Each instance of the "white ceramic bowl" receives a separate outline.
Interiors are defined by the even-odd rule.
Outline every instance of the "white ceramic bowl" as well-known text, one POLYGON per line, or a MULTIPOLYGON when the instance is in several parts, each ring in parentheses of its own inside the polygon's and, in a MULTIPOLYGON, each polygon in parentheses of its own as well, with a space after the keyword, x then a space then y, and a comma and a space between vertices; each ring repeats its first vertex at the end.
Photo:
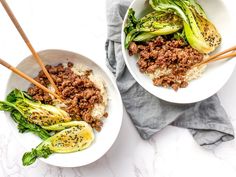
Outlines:
MULTIPOLYGON (((104 119, 104 124, 101 132, 97 133, 95 131, 95 140, 90 147, 82 151, 72 153, 62 154, 53 154, 46 159, 40 158, 44 162, 55 166, 66 167, 76 167, 85 165, 91 163, 95 161, 104 155, 109 149, 117 138, 121 125, 122 121, 123 111, 122 101, 118 90, 115 83, 111 80, 111 75, 107 73, 97 64, 91 60, 81 55, 72 52, 60 50, 45 50, 45 51, 38 52, 42 59, 45 64, 55 65, 60 63, 64 63, 70 61, 74 63, 79 63, 87 66, 93 70, 94 74, 103 79, 108 93, 108 99, 109 97, 107 113, 109 114, 107 119, 104 119)), ((9 113, 6 113, 6 116, 9 121, 10 126, 11 126, 16 138, 18 138, 22 145, 26 147, 26 151, 30 151, 30 150, 38 145, 42 140, 36 136, 31 133, 26 133, 22 134, 18 132, 17 126, 15 122, 11 119, 9 113)), ((29 56, 20 63, 17 67, 20 70, 32 77, 35 77, 38 73, 40 69, 38 64, 35 61, 32 56, 29 56)), ((25 90, 29 87, 30 83, 25 80, 14 74, 11 74, 7 84, 6 95, 15 88, 25 90)))
MULTIPOLYGON (((174 90, 165 88, 159 87, 154 86, 151 79, 145 75, 140 72, 138 67, 136 63, 138 57, 134 56, 129 56, 128 51, 124 47, 125 35, 123 31, 127 17, 126 13, 122 29, 122 50, 125 61, 128 68, 130 72, 135 79, 142 87, 155 96, 162 99, 170 102, 179 103, 191 103, 203 100, 211 96, 221 89, 230 77, 235 67, 236 62, 235 58, 229 61, 222 61, 210 64, 208 66, 206 70, 201 77, 195 80, 191 81, 187 88, 179 89, 176 93, 174 90)), ((200 3, 211 21, 213 22, 219 31, 222 36, 222 41, 221 46, 214 52, 218 52, 236 44, 236 26, 235 22, 236 12, 232 7, 236 7, 236 3, 234 1, 224 0, 199 0, 198 2, 200 3)), ((134 9, 137 17, 141 17, 146 14, 147 10, 146 10, 149 6, 148 2, 144 0, 134 0, 130 7, 134 9)))

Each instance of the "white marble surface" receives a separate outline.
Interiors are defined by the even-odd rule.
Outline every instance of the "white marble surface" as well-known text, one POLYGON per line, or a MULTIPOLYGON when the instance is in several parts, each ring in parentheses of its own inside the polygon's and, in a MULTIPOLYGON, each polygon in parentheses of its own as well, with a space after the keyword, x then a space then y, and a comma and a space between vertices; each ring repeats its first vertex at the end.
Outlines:
MULTIPOLYGON (((1 112, 0 139, 0 177, 96 177, 186 177, 206 177, 210 176, 219 177, 236 177, 236 140, 224 143, 212 151, 205 150, 197 145, 188 131, 184 129, 173 127, 167 127, 148 141, 142 141, 125 112, 123 124, 118 139, 105 156, 90 165, 78 168, 60 168, 47 165, 39 161, 29 167, 22 167, 21 162, 21 157, 25 150, 14 137, 3 114, 1 112)), ((101 64, 105 66, 104 57, 105 59, 104 44, 106 37, 105 0, 95 1, 73 0, 19 0, 21 1, 8 0, 8 1, 28 35, 37 50, 53 48, 65 49, 77 52, 87 56, 95 60, 99 60, 101 64)), ((12 65, 16 65, 19 61, 30 54, 28 50, 19 36, 1 6, 0 8, 0 57, 8 60, 12 65)), ((219 93, 223 105, 227 111, 236 129, 236 111, 235 107, 236 93, 236 71, 230 80, 219 93)), ((0 87, 0 98, 4 99, 4 86, 10 72, 0 66, 0 82, 3 87, 0 87)), ((234 0, 226 0, 230 3, 234 0)))

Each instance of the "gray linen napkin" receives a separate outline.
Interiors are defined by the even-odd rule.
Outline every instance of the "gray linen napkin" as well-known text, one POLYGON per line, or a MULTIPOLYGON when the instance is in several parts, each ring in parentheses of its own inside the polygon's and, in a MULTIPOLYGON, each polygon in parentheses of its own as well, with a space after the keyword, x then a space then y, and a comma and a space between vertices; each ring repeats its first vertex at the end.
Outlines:
POLYGON ((215 95, 201 102, 190 104, 175 104, 167 102, 157 98, 149 93, 140 86, 131 75, 126 66, 122 55, 121 46, 121 31, 123 19, 131 1, 129 0, 107 0, 107 13, 108 35, 108 39, 106 43, 106 50, 107 54, 106 58, 108 67, 116 77, 116 81, 122 97, 124 105, 134 124, 143 139, 149 139, 152 135, 168 125, 172 125, 180 127, 188 128, 199 145, 203 146, 207 148, 212 148, 224 141, 228 141, 234 139, 234 133, 233 128, 224 109, 221 105, 217 95, 215 95))

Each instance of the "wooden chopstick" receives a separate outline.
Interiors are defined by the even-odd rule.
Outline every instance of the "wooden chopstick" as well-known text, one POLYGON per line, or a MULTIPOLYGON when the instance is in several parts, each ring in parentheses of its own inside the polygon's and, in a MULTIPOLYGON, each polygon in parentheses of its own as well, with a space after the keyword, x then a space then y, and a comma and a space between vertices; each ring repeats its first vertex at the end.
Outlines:
POLYGON ((232 46, 234 47, 230 47, 230 48, 216 54, 209 56, 206 61, 209 60, 210 60, 217 57, 229 52, 236 50, 236 46, 232 46))
POLYGON ((224 59, 227 59, 228 57, 228 59, 236 56, 236 52, 232 52, 232 53, 224 55, 221 55, 217 57, 210 60, 208 60, 204 62, 203 63, 203 64, 207 64, 212 62, 224 59))
POLYGON ((0 64, 9 69, 21 77, 27 80, 43 90, 48 93, 52 95, 56 98, 60 100, 61 101, 63 101, 57 94, 51 91, 47 88, 38 82, 36 81, 32 78, 27 75, 16 68, 12 66, 8 63, 0 58, 0 64))
POLYGON ((200 63, 199 63, 193 66, 195 67, 195 66, 197 67, 201 65, 210 63, 216 61, 224 59, 231 58, 236 56, 236 52, 233 52, 236 50, 236 46, 234 46, 230 48, 216 54, 210 56, 205 60, 200 63))
POLYGON ((52 86, 55 90, 56 93, 60 94, 60 93, 57 87, 52 78, 45 67, 40 57, 33 47, 26 35, 19 23, 14 15, 12 11, 5 0, 0 0, 2 4, 2 5, 6 11, 11 20, 20 34, 26 44, 34 57, 42 69, 44 73, 48 79, 52 86))

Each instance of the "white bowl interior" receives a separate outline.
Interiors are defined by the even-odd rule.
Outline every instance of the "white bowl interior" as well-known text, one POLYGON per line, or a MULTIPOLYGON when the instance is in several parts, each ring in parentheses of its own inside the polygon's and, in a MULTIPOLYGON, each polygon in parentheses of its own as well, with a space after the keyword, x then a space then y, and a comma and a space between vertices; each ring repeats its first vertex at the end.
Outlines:
MULTIPOLYGON (((137 56, 129 56, 128 51, 124 47, 124 43, 125 35, 122 29, 122 49, 124 58, 127 66, 132 75, 136 80, 139 84, 152 94, 162 99, 170 102, 179 103, 191 103, 195 102, 200 101, 209 97, 216 93, 227 81, 231 75, 234 69, 236 62, 235 60, 226 61, 222 61, 210 64, 205 71, 201 77, 195 80, 191 81, 188 87, 183 89, 179 89, 176 93, 174 90, 160 87, 155 87, 152 83, 151 79, 145 75, 140 72, 138 67, 136 63, 137 59, 137 56)), ((230 3, 227 4, 224 0, 199 0, 198 2, 200 3, 207 14, 209 18, 217 28, 222 36, 222 41, 221 45, 215 52, 220 51, 235 45, 235 41, 231 39, 236 39, 236 34, 235 32, 236 28, 234 23, 234 19, 236 15, 236 11, 232 11, 230 7, 230 3)), ((149 5, 146 0, 134 0, 130 7, 134 9, 137 17, 141 17, 146 14, 150 10, 149 5)), ((124 21, 125 22, 127 18, 127 13, 124 21)), ((122 28, 124 30, 124 23, 122 28)))
MULTIPOLYGON (((121 98, 117 88, 114 82, 112 81, 110 76, 104 71, 94 62, 87 58, 81 55, 72 52, 60 50, 46 50, 44 51, 38 52, 42 59, 45 64, 54 65, 61 63, 65 63, 69 61, 82 64, 92 69, 95 75, 103 79, 108 93, 108 98, 109 98, 107 111, 109 115, 107 119, 104 119, 104 124, 101 132, 97 133, 95 131, 95 140, 91 146, 85 150, 73 153, 61 154, 52 154, 49 158, 45 159, 41 158, 41 160, 49 164, 57 166, 66 167, 75 167, 85 165, 93 162, 98 159, 107 152, 114 142, 119 132, 122 122, 123 110, 121 98)), ((20 141, 26 147, 28 151, 37 146, 42 140, 33 134, 29 133, 20 134, 17 129, 16 124, 10 117, 9 113, 5 113, 7 117, 15 135, 20 141)), ((35 61, 32 56, 30 56, 23 60, 17 67, 20 70, 32 77, 36 76, 40 70, 39 65, 35 61)), ((26 90, 31 84, 27 81, 12 73, 7 84, 6 94, 15 88, 26 90)))

